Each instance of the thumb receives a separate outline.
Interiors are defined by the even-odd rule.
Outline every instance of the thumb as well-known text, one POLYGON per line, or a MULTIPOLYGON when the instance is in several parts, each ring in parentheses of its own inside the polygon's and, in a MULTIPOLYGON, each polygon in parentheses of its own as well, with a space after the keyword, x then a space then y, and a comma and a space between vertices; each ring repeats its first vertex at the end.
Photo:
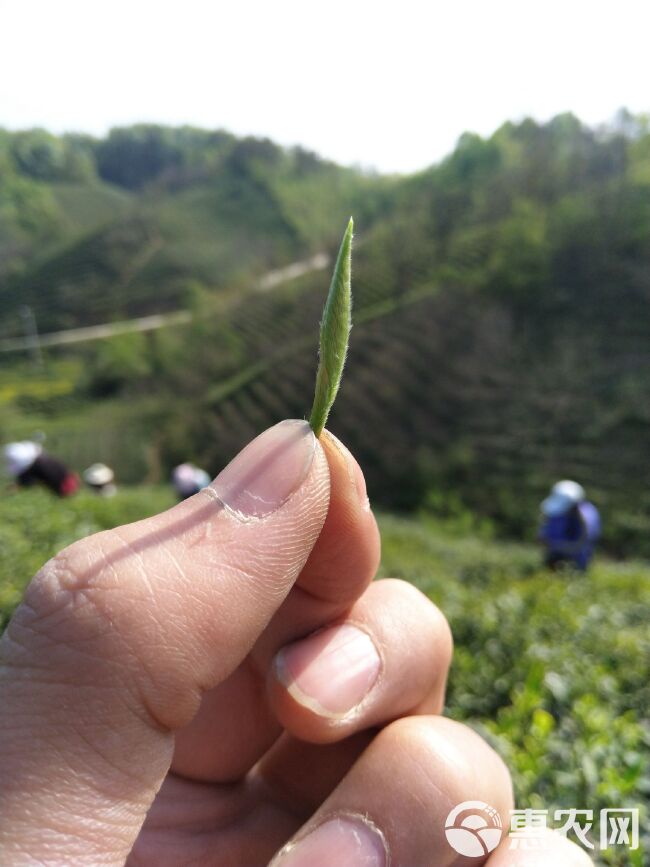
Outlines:
POLYGON ((173 730, 188 723, 198 708, 202 692, 224 680, 242 661, 295 582, 319 534, 329 506, 329 472, 325 454, 305 421, 285 421, 266 431, 246 447, 203 492, 160 515, 79 541, 53 559, 33 580, 0 645, 0 764, 0 849, 46 860, 60 846, 65 863, 120 863, 128 854, 149 806, 168 769, 173 749, 173 730))

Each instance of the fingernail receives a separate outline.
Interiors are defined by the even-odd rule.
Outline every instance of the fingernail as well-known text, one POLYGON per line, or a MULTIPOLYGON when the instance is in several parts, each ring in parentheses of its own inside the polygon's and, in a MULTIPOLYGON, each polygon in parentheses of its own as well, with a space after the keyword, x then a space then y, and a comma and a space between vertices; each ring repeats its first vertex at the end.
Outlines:
POLYGON ((300 420, 286 420, 265 431, 245 447, 217 477, 210 486, 226 507, 244 517, 262 517, 275 511, 297 490, 308 474, 315 452, 316 440, 308 423, 300 420))
POLYGON ((366 632, 348 623, 322 630, 307 638, 284 648, 276 657, 276 670, 279 678, 296 701, 323 717, 343 716, 359 705, 376 682, 381 666, 381 660, 374 643, 366 632))
POLYGON ((338 818, 330 820, 296 842, 289 843, 271 862, 271 867, 338 867, 386 867, 388 861, 385 840, 378 828, 368 821, 360 818, 338 818))
POLYGON ((362 471, 358 463, 353 457, 348 448, 334 435, 329 430, 323 431, 340 454, 345 463, 349 479, 364 510, 370 510, 370 505, 367 493, 366 481, 362 471))

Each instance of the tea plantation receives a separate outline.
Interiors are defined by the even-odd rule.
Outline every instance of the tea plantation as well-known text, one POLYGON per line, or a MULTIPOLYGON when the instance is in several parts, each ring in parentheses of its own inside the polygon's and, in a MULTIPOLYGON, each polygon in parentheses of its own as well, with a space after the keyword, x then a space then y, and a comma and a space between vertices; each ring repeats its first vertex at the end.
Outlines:
MULTIPOLYGON (((605 807, 641 807, 642 847, 634 853, 621 846, 593 856, 597 863, 638 867, 650 863, 648 799, 650 792, 650 729, 647 719, 650 697, 650 564, 599 560, 589 575, 552 574, 540 569, 540 554, 534 547, 493 541, 480 528, 474 532, 460 526, 381 515, 383 544, 382 574, 411 580, 440 606, 451 622, 456 648, 449 686, 447 713, 476 727, 499 751, 513 772, 519 807, 547 810, 552 825, 555 808, 593 809, 595 817, 605 807)), ((172 494, 164 488, 126 488, 110 501, 83 494, 69 501, 55 502, 42 491, 5 496, 0 507, 0 623, 4 626, 30 576, 57 550, 81 536, 151 514, 172 504, 172 494)))

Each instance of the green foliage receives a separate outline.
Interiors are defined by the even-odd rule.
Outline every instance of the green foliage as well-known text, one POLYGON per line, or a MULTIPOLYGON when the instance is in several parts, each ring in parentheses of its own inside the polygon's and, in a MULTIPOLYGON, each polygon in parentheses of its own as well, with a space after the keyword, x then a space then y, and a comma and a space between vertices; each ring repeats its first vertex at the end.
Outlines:
POLYGON ((43 180, 54 180, 61 176, 64 166, 64 151, 60 140, 43 130, 35 130, 27 133, 19 133, 14 137, 12 152, 19 171, 33 178, 43 180))
POLYGON ((265 139, 243 138, 185 127, 177 129, 148 125, 116 129, 101 141, 82 136, 55 137, 41 131, 0 134, 0 255, 0 337, 22 335, 18 308, 30 303, 42 333, 185 307, 184 285, 199 280, 211 294, 251 287, 261 273, 332 246, 338 218, 355 209, 369 221, 381 212, 386 181, 337 166, 299 149, 285 150, 265 139))
POLYGON ((62 182, 51 186, 52 194, 61 213, 61 221, 71 235, 86 234, 95 226, 105 224, 122 215, 126 216, 132 204, 132 196, 128 192, 101 182, 86 183, 82 182, 62 182))
POLYGON ((133 332, 114 337, 99 344, 98 348, 85 372, 85 387, 91 396, 99 398, 109 397, 118 393, 132 380, 144 377, 151 369, 146 335, 139 332, 133 332))
POLYGON ((446 713, 475 727, 501 753, 512 772, 519 806, 552 811, 557 808, 586 807, 597 812, 604 807, 641 806, 645 837, 640 853, 603 853, 603 863, 642 865, 650 844, 650 818, 645 807, 650 789, 650 733, 645 720, 650 699, 650 637, 646 628, 650 612, 650 568, 641 562, 618 565, 600 560, 589 574, 550 573, 540 569, 540 553, 529 547, 499 544, 470 537, 453 537, 435 521, 413 522, 385 516, 380 521, 383 543, 382 574, 412 581, 438 604, 451 623, 455 646, 446 713))
MULTIPOLYGON (((58 214, 55 201, 49 189, 29 179, 3 171, 0 163, 0 281, 20 267, 26 253, 34 243, 50 243, 58 237, 58 214)), ((2 286, 0 282, 0 299, 2 296, 2 286)))
POLYGON ((172 128, 155 125, 141 124, 129 127, 112 129, 106 139, 99 142, 96 147, 97 172, 106 181, 135 191, 164 176, 167 181, 177 182, 183 169, 194 169, 202 167, 220 157, 225 149, 232 143, 233 137, 222 131, 210 132, 190 127, 172 128))
POLYGON ((320 331, 319 362, 316 379, 315 395, 310 418, 311 426, 317 438, 321 434, 338 391, 346 359, 351 322, 351 258, 353 227, 353 221, 351 217, 340 247, 323 313, 320 331))
MULTIPOLYGON (((380 514, 383 549, 381 574, 410 580, 440 606, 450 622, 456 645, 445 712, 477 729, 503 756, 513 775, 519 806, 542 809, 577 807, 599 811, 602 807, 641 806, 644 832, 643 852, 648 852, 650 825, 646 807, 650 786, 650 733, 644 720, 650 700, 650 637, 646 628, 650 613, 650 567, 641 563, 617 564, 599 560, 590 575, 549 573, 540 569, 540 553, 533 547, 499 543, 468 534, 458 522, 413 521, 380 514)), ((59 502, 43 491, 31 490, 4 497, 0 506, 0 623, 5 624, 30 576, 53 554, 81 536, 144 517, 172 505, 171 488, 120 489, 116 498, 103 499, 87 493, 59 502)), ((614 849, 601 863, 641 867, 643 861, 616 855, 614 849)))

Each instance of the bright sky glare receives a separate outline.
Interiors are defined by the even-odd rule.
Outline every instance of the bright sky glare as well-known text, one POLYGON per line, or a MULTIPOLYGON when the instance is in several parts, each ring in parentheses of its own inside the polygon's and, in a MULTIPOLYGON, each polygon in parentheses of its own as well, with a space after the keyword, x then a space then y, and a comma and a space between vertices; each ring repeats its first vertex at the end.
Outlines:
POLYGON ((77 0, 0 0, 0 125, 12 129, 42 126, 56 132, 72 130, 102 134, 113 126, 143 121, 227 129, 238 134, 265 135, 282 144, 299 144, 342 163, 402 172, 417 170, 445 156, 465 129, 488 135, 504 121, 531 115, 541 120, 570 109, 591 125, 608 120, 622 105, 637 113, 650 110, 650 57, 647 46, 650 6, 645 0, 608 2, 575 0, 405 0, 389 3, 378 0, 238 0, 113 0, 108 4, 77 0))

